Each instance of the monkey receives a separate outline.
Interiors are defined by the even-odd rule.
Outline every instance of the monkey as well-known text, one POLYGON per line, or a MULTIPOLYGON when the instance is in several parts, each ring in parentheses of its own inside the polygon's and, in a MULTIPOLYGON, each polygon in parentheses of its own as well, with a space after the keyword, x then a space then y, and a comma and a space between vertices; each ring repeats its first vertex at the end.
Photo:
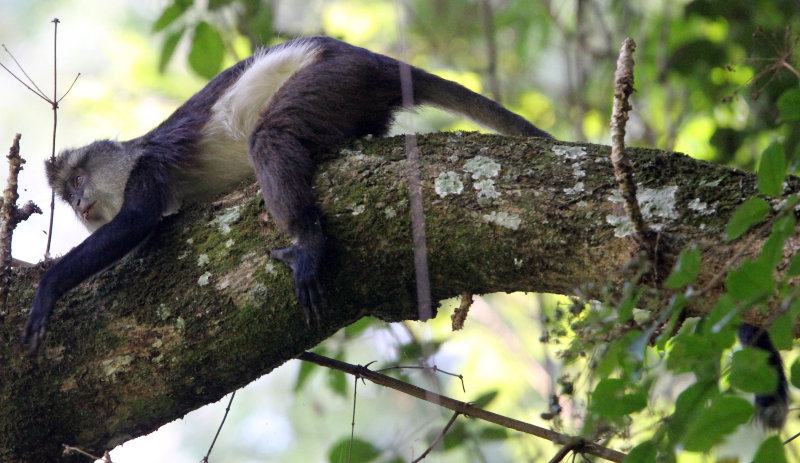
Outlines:
MULTIPOLYGON (((267 48, 223 71, 151 131, 128 141, 99 140, 81 148, 63 150, 54 161, 46 161, 47 180, 58 196, 68 204, 92 234, 60 259, 41 278, 21 339, 33 356, 44 341, 48 319, 60 297, 86 279, 124 257, 148 237, 164 216, 176 212, 185 201, 209 201, 255 173, 266 207, 278 227, 296 239, 292 246, 271 251, 270 256, 287 264, 293 273, 296 298, 307 320, 320 309, 324 299, 320 281, 325 244, 320 212, 315 204, 310 183, 318 157, 347 142, 366 135, 381 136, 387 134, 397 112, 404 109, 401 66, 409 66, 413 106, 431 105, 462 115, 502 134, 549 138, 553 136, 495 102, 460 85, 394 59, 329 37, 318 36, 297 39, 267 48)), ((778 370, 779 385, 774 394, 757 395, 758 416, 767 427, 781 428, 788 408, 788 390, 780 356, 764 331, 743 323, 739 332, 740 343, 769 351, 769 363, 778 370)))
POLYGON ((738 337, 741 344, 768 352, 767 363, 777 373, 777 385, 775 391, 768 393, 755 395, 756 418, 764 427, 778 430, 782 428, 786 420, 789 407, 789 397, 788 384, 780 354, 773 344, 768 332, 761 328, 744 322, 739 325, 738 337))
POLYGON ((83 281, 125 256, 152 233, 163 216, 176 212, 185 201, 206 201, 228 190, 255 173, 268 212, 280 229, 296 238, 292 246, 271 251, 270 256, 287 264, 293 273, 295 295, 307 321, 325 302, 320 281, 326 241, 310 184, 318 157, 349 141, 366 135, 381 136, 387 133, 397 112, 405 108, 400 66, 408 66, 413 106, 431 105, 456 113, 503 134, 552 138, 549 134, 492 100, 453 82, 388 57, 323 35, 292 40, 261 51, 223 71, 151 131, 128 141, 99 140, 81 148, 64 150, 53 160, 46 161, 46 177, 56 194, 70 206, 92 234, 53 265, 40 280, 21 339, 33 356, 44 340, 48 320, 59 298, 83 281))

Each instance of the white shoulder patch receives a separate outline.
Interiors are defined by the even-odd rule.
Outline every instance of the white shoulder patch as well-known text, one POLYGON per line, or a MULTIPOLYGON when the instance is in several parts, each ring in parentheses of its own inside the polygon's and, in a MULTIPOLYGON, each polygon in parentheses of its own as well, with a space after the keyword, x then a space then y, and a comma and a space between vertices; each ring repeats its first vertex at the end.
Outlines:
POLYGON ((175 190, 180 191, 179 203, 188 198, 200 198, 211 197, 224 191, 254 173, 248 158, 247 149, 248 140, 264 108, 268 106, 273 95, 293 74, 314 62, 318 53, 318 45, 312 40, 300 40, 256 54, 249 67, 241 73, 237 81, 226 90, 212 107, 210 116, 203 128, 203 134, 197 145, 198 151, 193 161, 195 171, 210 173, 204 176, 205 182, 196 182, 194 176, 190 175, 185 179, 178 179, 183 184, 175 190))
POLYGON ((261 112, 269 103, 271 97, 283 84, 293 74, 315 61, 317 54, 317 47, 313 41, 299 41, 272 51, 264 51, 255 55, 253 62, 239 78, 220 98, 213 107, 210 124, 219 124, 219 128, 224 128, 233 138, 246 141, 259 118, 261 112))

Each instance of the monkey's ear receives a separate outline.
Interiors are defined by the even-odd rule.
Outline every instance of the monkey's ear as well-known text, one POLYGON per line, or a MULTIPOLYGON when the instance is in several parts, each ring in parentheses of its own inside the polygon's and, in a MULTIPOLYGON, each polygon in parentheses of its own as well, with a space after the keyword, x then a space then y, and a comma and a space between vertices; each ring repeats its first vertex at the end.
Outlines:
POLYGON ((59 156, 54 159, 47 159, 45 162, 45 166, 46 176, 49 184, 51 188, 55 188, 59 180, 60 175, 59 174, 64 166, 64 161, 62 156, 59 156))

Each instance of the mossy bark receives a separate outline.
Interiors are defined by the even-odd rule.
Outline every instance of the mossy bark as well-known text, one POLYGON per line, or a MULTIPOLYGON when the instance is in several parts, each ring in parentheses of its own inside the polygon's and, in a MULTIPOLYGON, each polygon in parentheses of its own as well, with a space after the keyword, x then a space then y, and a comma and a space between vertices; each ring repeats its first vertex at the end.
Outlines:
MULTIPOLYGON (((254 186, 215 204, 190 206, 178 215, 165 218, 158 231, 132 255, 62 298, 50 321, 47 341, 38 359, 25 358, 16 341, 45 265, 16 272, 0 340, 0 462, 57 461, 61 444, 75 445, 98 455, 122 442, 151 431, 263 375, 361 317, 374 316, 390 321, 416 319, 415 284, 403 138, 360 141, 323 160, 314 184, 324 214, 328 243, 324 282, 328 305, 319 322, 307 325, 294 300, 290 272, 268 258, 269 250, 290 243, 267 218, 254 186)), ((517 291, 550 292, 600 298, 601 289, 623 280, 633 253, 632 242, 625 234, 624 207, 618 200, 607 147, 475 134, 447 133, 419 137, 431 292, 435 301, 461 294, 517 291)), ((630 149, 639 189, 655 199, 642 206, 649 224, 660 231, 663 273, 684 243, 696 243, 704 250, 700 286, 722 270, 741 244, 723 244, 721 234, 732 210, 755 189, 753 176, 665 151, 630 149)), ((715 291, 692 307, 701 313, 713 302, 715 291)), ((789 256, 800 246, 800 239, 791 238, 784 252, 789 256)), ((746 244, 758 250, 762 237, 754 237, 746 244)))

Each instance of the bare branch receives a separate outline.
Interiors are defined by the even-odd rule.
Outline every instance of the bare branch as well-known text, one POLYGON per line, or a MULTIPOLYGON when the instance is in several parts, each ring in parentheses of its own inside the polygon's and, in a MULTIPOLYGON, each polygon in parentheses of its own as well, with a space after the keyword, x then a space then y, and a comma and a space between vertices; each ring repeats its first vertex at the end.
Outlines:
POLYGON ((11 247, 13 232, 17 225, 34 213, 43 213, 32 201, 27 202, 22 208, 18 208, 16 203, 19 197, 18 190, 18 176, 25 161, 19 154, 21 134, 16 134, 8 154, 9 172, 6 188, 3 192, 2 204, 0 209, 0 302, 3 308, 0 313, 5 312, 6 300, 10 283, 9 278, 10 268, 12 261, 12 251, 11 247))
POLYGON ((224 424, 228 415, 230 411, 231 405, 235 396, 236 391, 232 391, 229 401, 225 409, 225 412, 218 428, 207 452, 203 459, 201 461, 204 463, 208 463, 208 459, 213 448, 224 424))
POLYGON ((451 418, 442 430, 430 445, 418 458, 414 459, 412 463, 417 463, 424 459, 442 439, 447 432, 453 425, 460 414, 459 412, 455 412, 451 418))
POLYGON ((586 441, 582 438, 568 436, 554 431, 475 407, 467 403, 453 399, 376 372, 365 367, 350 364, 309 352, 304 352, 296 358, 337 370, 369 380, 373 383, 399 391, 417 398, 474 418, 480 419, 560 444, 576 446, 577 451, 591 454, 605 459, 609 461, 620 462, 625 458, 625 454, 599 445, 595 443, 586 441))

